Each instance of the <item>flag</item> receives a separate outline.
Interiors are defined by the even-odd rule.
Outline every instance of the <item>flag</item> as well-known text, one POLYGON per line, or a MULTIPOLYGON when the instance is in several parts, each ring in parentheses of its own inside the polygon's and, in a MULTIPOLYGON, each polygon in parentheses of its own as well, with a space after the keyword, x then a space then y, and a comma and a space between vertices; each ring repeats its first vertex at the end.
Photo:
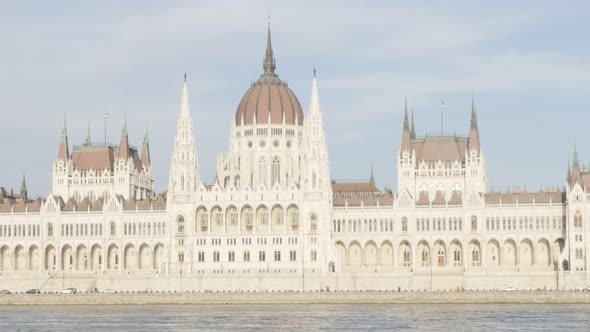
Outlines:
POLYGON ((106 119, 110 117, 111 116, 110 113, 105 112, 104 116, 105 118, 106 119))
POLYGON ((441 99, 441 108, 444 108, 445 106, 444 100, 441 99))

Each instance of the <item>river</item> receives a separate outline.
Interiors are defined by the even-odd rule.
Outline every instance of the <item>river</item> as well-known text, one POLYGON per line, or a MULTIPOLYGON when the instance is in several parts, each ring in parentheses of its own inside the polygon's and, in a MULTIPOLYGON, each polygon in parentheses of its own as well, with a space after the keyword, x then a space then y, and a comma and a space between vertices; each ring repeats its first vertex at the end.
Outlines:
POLYGON ((306 331, 347 331, 414 330, 428 331, 529 330, 590 330, 590 305, 528 305, 482 304, 472 305, 450 304, 360 305, 176 305, 64 306, 12 306, 0 307, 0 331, 183 331, 192 330, 215 331, 287 331, 291 330, 306 331))

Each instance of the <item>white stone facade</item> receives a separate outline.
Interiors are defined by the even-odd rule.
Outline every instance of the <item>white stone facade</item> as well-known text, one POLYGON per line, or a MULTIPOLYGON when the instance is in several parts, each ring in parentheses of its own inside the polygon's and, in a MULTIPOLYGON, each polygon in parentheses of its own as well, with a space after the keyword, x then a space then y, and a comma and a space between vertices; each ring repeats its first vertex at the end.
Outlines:
POLYGON ((488 289, 510 287, 529 289, 586 287, 588 278, 586 248, 590 197, 584 184, 590 177, 575 158, 564 191, 486 193, 485 158, 479 141, 475 105, 472 109, 469 137, 443 136, 416 138, 413 117, 411 127, 406 113, 401 151, 398 156, 398 193, 377 190, 373 178, 367 183, 332 183, 315 72, 310 107, 304 118, 294 94, 277 76, 269 35, 263 74, 243 99, 231 127, 229 151, 217 159, 216 178, 210 185, 202 182, 185 77, 167 192, 156 197, 146 133, 141 154, 128 144, 126 125, 119 146, 94 146, 89 142, 70 153, 64 124, 57 160, 53 163, 53 192, 43 201, 27 200, 25 185, 20 198, 4 194, 0 199, 0 288, 19 290, 32 287, 50 292, 70 285, 85 290, 113 288, 119 290, 240 290, 245 291, 343 289, 488 289))

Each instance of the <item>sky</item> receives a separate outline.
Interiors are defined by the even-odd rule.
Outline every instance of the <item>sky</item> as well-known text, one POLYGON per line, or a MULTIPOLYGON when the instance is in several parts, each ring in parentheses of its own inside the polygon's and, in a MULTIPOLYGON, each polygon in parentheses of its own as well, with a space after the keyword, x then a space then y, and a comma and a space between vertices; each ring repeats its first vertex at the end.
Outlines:
POLYGON ((583 163, 590 161, 590 145, 587 133, 590 117, 590 44, 588 40, 590 3, 586 1, 503 1, 485 2, 463 1, 364 1, 88 1, 0 1, 0 156, 0 186, 18 190, 25 172, 30 196, 46 197, 51 192, 51 168, 56 156, 63 115, 66 119, 70 144, 82 144, 89 126, 93 142, 104 142, 103 113, 108 110, 107 139, 118 144, 123 119, 126 114, 131 144, 139 147, 147 124, 158 193, 166 189, 184 72, 188 77, 190 103, 203 181, 212 182, 217 154, 228 151, 230 125, 241 97, 262 72, 269 10, 278 75, 288 83, 308 112, 313 68, 317 67, 319 92, 329 151, 331 176, 338 181, 367 180, 373 164, 377 186, 396 189, 396 157, 400 149, 404 99, 414 111, 418 136, 440 132, 440 99, 445 100, 444 132, 468 135, 471 98, 475 97, 481 141, 487 164, 488 189, 503 190, 515 185, 533 191, 545 186, 562 186, 575 143, 583 163))

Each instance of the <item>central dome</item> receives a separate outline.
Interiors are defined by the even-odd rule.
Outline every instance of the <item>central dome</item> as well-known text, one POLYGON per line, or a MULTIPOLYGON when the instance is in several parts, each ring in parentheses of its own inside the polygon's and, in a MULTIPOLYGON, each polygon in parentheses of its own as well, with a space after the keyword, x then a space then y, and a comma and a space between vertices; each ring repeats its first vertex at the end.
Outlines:
POLYGON ((240 102, 236 111, 235 120, 236 126, 245 125, 265 125, 269 123, 274 124, 283 124, 283 118, 286 125, 303 125, 303 113, 301 105, 293 92, 289 88, 286 83, 279 79, 275 72, 276 64, 273 54, 271 43, 270 29, 268 29, 267 46, 265 58, 263 66, 264 72, 261 76, 245 93, 240 102))

